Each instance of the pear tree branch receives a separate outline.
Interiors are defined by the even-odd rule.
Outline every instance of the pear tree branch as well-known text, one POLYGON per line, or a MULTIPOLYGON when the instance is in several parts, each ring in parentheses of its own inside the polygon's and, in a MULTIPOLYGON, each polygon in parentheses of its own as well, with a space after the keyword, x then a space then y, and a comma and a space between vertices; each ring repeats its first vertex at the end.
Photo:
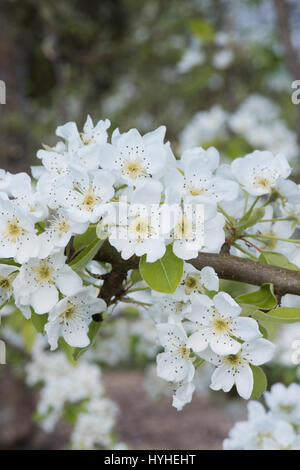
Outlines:
MULTIPOLYGON (((237 281, 259 286, 265 283, 273 283, 275 292, 279 296, 289 293, 291 294, 300 295, 300 271, 295 271, 274 266, 251 260, 230 255, 223 252, 218 254, 212 253, 199 253, 197 258, 192 259, 187 261, 199 270, 206 266, 211 266, 216 272, 221 279, 237 281)), ((95 259, 102 262, 110 263, 112 267, 111 271, 103 276, 104 282, 99 296, 109 305, 121 298, 124 293, 123 283, 126 279, 128 271, 132 269, 138 269, 139 265, 139 258, 134 256, 127 260, 123 260, 118 252, 106 241, 102 246, 95 259)))

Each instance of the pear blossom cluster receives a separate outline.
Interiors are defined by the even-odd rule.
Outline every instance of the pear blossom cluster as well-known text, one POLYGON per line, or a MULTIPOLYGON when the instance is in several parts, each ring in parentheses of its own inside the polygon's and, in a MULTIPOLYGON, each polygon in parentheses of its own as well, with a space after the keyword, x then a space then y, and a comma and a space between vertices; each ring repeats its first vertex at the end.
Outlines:
MULTIPOLYGON (((279 254, 296 269, 300 268, 299 242, 294 236, 300 222, 300 187, 289 178, 292 170, 285 155, 258 150, 236 159, 229 164, 223 163, 217 149, 197 147, 185 150, 176 159, 169 143, 165 141, 166 128, 162 126, 142 136, 135 128, 123 133, 116 129, 109 135, 110 122, 106 119, 95 124, 89 116, 81 132, 73 121, 57 127, 58 143, 53 147, 45 146, 36 153, 41 165, 32 168, 32 179, 25 173, 14 175, 4 171, 0 172, 0 303, 5 307, 13 306, 35 325, 39 321, 52 351, 57 350, 62 340, 73 348, 87 348, 91 343, 91 333, 95 317, 105 312, 109 321, 123 307, 129 304, 137 306, 144 320, 130 325, 130 335, 142 337, 141 352, 149 356, 157 356, 157 374, 174 385, 173 405, 179 410, 190 401, 194 390, 194 372, 205 360, 215 368, 211 381, 211 389, 228 391, 235 385, 239 394, 246 399, 250 398, 253 388, 253 368, 270 361, 275 349, 261 326, 220 283, 218 275, 210 265, 197 270, 191 263, 201 252, 219 254, 224 248, 226 253, 258 261, 261 255, 267 252, 279 254), (157 291, 148 279, 134 279, 130 270, 120 289, 120 295, 112 298, 108 306, 102 297, 102 287, 112 267, 96 260, 104 243, 126 260, 134 255, 151 267, 160 262, 168 279, 167 269, 162 261, 171 256, 183 267, 181 278, 172 293, 157 291)), ((106 358, 105 340, 98 360, 113 364, 115 359, 106 358)))
POLYGON ((275 346, 270 341, 264 338, 255 319, 243 316, 241 306, 226 292, 219 291, 219 279, 212 267, 205 267, 200 272, 186 263, 182 280, 176 291, 172 296, 156 295, 157 299, 148 311, 150 315, 155 322, 160 343, 164 349, 157 357, 157 376, 173 384, 174 391, 173 398, 173 406, 180 411, 186 403, 191 401, 195 388, 194 379, 196 370, 205 361, 214 366, 209 387, 213 390, 221 390, 229 392, 235 384, 238 394, 245 399, 249 399, 253 390, 253 373, 250 365, 258 366, 267 362, 273 357, 275 346))
POLYGON ((75 366, 70 363, 62 352, 51 353, 45 349, 45 342, 42 337, 37 337, 32 351, 31 360, 26 367, 26 381, 29 386, 41 385, 36 412, 36 418, 41 428, 48 433, 53 432, 57 424, 60 420, 68 418, 68 409, 72 420, 73 428, 71 439, 71 447, 78 450, 111 449, 118 445, 114 431, 118 410, 117 405, 106 396, 101 370, 99 367, 85 360, 75 366))
MULTIPOLYGON (((289 161, 293 161, 297 158, 299 151, 296 133, 289 128, 286 122, 281 116, 280 109, 276 103, 270 99, 259 94, 251 94, 239 106, 233 113, 230 113, 219 106, 215 104, 211 109, 197 112, 180 134, 180 149, 185 150, 193 146, 206 145, 215 141, 225 143, 230 142, 234 135, 245 140, 249 146, 255 149, 260 149, 284 154, 289 161)), ((290 79, 284 86, 289 86, 290 79)))
POLYGON ((277 383, 271 387, 270 391, 264 393, 264 399, 267 409, 259 402, 251 400, 248 404, 248 421, 237 422, 230 432, 228 438, 224 440, 223 445, 224 450, 300 450, 300 435, 299 431, 300 417, 300 385, 295 383, 292 384, 287 387, 281 383, 277 383))

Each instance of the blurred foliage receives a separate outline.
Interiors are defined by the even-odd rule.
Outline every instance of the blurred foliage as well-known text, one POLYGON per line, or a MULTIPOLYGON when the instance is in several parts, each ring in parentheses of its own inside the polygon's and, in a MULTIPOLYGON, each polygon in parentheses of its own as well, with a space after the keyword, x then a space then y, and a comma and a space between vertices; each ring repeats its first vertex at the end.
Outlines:
MULTIPOLYGON (((0 51, 0 78, 6 80, 8 92, 7 106, 2 107, 0 160, 1 166, 17 170, 26 168, 42 142, 55 144, 54 130, 57 125, 69 120, 83 123, 88 112, 96 119, 107 117, 123 130, 133 127, 146 131, 166 123, 168 130, 168 138, 176 141, 180 132, 197 111, 209 109, 213 105, 218 104, 231 112, 250 94, 255 92, 272 97, 282 108, 283 115, 292 127, 294 113, 288 90, 283 94, 266 87, 266 79, 285 68, 284 57, 274 19, 269 19, 265 41, 239 41, 235 29, 239 19, 232 20, 239 2, 242 12, 259 8, 261 2, 212 0, 208 1, 188 0, 88 0, 54 0, 50 2, 41 0, 1 0, 0 36, 2 45, 0 51), (217 69, 213 62, 214 54, 225 48, 216 38, 223 32, 232 37, 230 48, 234 55, 232 63, 224 69, 217 69), (193 41, 200 41, 204 59, 184 73, 178 71, 178 64, 193 41)), ((240 138, 233 140, 225 150, 235 156, 249 150, 247 144, 240 138)))

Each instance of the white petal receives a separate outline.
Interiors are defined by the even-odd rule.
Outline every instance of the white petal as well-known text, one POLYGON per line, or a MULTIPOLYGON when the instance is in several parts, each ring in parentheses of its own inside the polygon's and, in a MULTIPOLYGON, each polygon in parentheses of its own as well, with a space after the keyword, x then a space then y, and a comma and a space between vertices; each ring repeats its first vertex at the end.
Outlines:
POLYGON ((60 326, 58 322, 48 322, 45 326, 45 331, 47 335, 49 344, 50 344, 51 348, 51 350, 55 350, 58 346, 58 340, 59 336, 60 326))
POLYGON ((90 342, 88 335, 89 328, 87 323, 83 321, 73 324, 76 322, 70 322, 69 325, 64 324, 62 327, 62 335, 68 344, 73 347, 78 347, 82 348, 88 346, 90 342))
POLYGON ((220 355, 224 355, 235 354, 240 350, 241 346, 242 345, 225 333, 221 335, 216 335, 211 338, 210 345, 211 349, 217 354, 220 355))
POLYGON ((187 340, 186 334, 182 326, 173 324, 161 323, 163 324, 157 324, 156 327, 158 334, 159 340, 163 347, 168 347, 173 344, 178 345, 187 340))
POLYGON ((204 267, 201 271, 201 282, 203 283, 204 287, 208 289, 209 290, 218 291, 219 287, 219 279, 215 271, 212 267, 206 266, 208 267, 204 267))
POLYGON ((59 299, 58 295, 58 291, 54 285, 48 285, 50 286, 42 287, 38 288, 31 296, 31 304, 34 309, 36 313, 41 314, 48 313, 57 303, 59 299))
POLYGON ((235 336, 246 341, 251 341, 262 336, 259 330, 258 323, 254 319, 246 317, 239 317, 235 319, 233 324, 231 330, 234 336, 235 336))
POLYGON ((217 309, 221 315, 225 318, 238 316, 241 311, 241 308, 230 295, 224 292, 220 292, 214 296, 214 302, 217 309))
POLYGON ((57 286, 62 293, 67 296, 75 294, 79 290, 80 290, 82 286, 82 282, 80 276, 73 271, 69 266, 65 265, 65 267, 60 270, 55 276, 55 282, 57 286))
POLYGON ((244 343, 242 350, 242 356, 253 365, 260 365, 266 362, 270 361, 274 354, 275 348, 274 344, 264 338, 260 338, 250 343, 244 343))
POLYGON ((239 395, 243 398, 247 400, 250 398, 253 388, 253 374, 251 369, 249 365, 245 365, 241 367, 239 367, 238 372, 235 379, 236 385, 237 390, 239 395))
POLYGON ((193 393, 195 389, 195 385, 191 382, 184 384, 177 389, 173 397, 173 401, 172 406, 176 408, 178 411, 182 410, 183 406, 186 404, 191 402, 193 393))
POLYGON ((233 386, 234 384, 234 377, 232 371, 226 365, 222 365, 218 367, 217 368, 212 375, 210 388, 214 390, 222 390, 225 392, 229 392, 233 386))
POLYGON ((203 328, 198 331, 192 334, 188 339, 187 343, 187 347, 193 349, 193 351, 198 352, 204 351, 207 347, 212 335, 212 332, 210 328, 203 328))

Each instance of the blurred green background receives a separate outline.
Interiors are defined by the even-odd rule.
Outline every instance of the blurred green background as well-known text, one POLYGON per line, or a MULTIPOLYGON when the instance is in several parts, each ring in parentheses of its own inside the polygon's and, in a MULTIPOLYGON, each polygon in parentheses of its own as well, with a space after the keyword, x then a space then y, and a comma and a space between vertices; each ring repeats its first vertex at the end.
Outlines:
MULTIPOLYGON (((42 143, 52 145, 56 143, 55 128, 67 121, 76 121, 80 128, 89 113, 95 121, 106 118, 122 131, 136 126, 143 134, 163 124, 167 126, 167 136, 176 155, 188 147, 215 145, 220 151, 224 162, 258 148, 284 152, 295 169, 294 178, 299 179, 300 106, 291 102, 292 82, 300 78, 300 2, 296 0, 53 0, 0 0, 0 80, 5 80, 7 93, 6 104, 0 106, 0 166, 13 172, 28 171, 42 143)), ((221 405, 208 401, 207 397, 197 399, 179 415, 170 405, 170 400, 155 407, 142 393, 143 380, 139 362, 131 358, 131 363, 108 376, 106 387, 121 409, 119 434, 135 448, 219 448, 237 414, 227 417, 221 405), (201 430, 198 424, 201 413, 201 430)), ((10 365, 17 364, 21 373, 16 377, 8 366, 1 370, 0 415, 9 425, 0 427, 0 448, 28 447, 39 448, 56 448, 65 444, 67 431, 63 429, 51 439, 34 431, 31 418, 37 397, 25 388, 22 380, 23 364, 10 357, 10 365)), ((295 379, 294 368, 270 369, 271 381, 281 379, 287 383, 295 379)))
MULTIPOLYGON (((144 133, 164 123, 168 128, 167 136, 172 142, 175 152, 181 151, 180 135, 198 111, 207 111, 216 106, 230 114, 235 113, 246 98, 254 94, 270 99, 275 109, 265 110, 266 116, 256 118, 269 120, 275 112, 277 121, 284 121, 284 126, 295 135, 286 137, 296 143, 299 139, 298 107, 291 103, 291 82, 300 77, 298 53, 300 15, 299 2, 294 0, 104 0, 39 0, 2 0, 0 8, 0 78, 7 83, 7 104, 0 107, 0 166, 16 171, 27 170, 42 142, 52 144, 56 141, 54 134, 56 126, 70 120, 83 124, 88 112, 96 120, 107 117, 112 121, 112 127, 120 127, 123 131, 135 126, 144 133)), ((226 136, 221 132, 210 133, 205 127, 193 130, 201 136, 200 145, 214 144, 230 158, 241 155, 255 147, 265 146, 232 130, 226 120, 226 136)), ((211 118, 213 127, 221 117, 215 112, 211 118)), ((259 114, 254 102, 252 112, 259 114)), ((264 103, 258 103, 259 108, 265 108, 264 103)), ((196 144, 192 138, 190 147, 196 144)), ((297 156, 294 148, 291 156, 297 156)))

